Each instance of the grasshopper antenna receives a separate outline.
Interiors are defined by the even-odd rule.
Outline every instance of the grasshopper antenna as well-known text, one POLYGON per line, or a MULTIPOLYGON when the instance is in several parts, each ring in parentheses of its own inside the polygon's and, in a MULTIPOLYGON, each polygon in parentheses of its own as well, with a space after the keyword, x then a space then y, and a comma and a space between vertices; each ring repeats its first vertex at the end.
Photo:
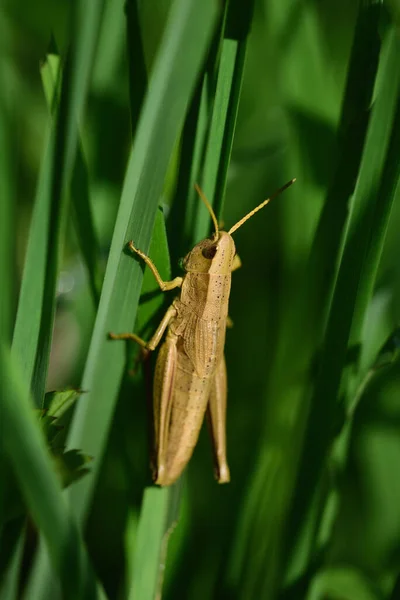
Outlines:
POLYGON ((218 222, 212 207, 205 195, 202 191, 198 184, 196 182, 195 187, 195 188, 201 199, 205 205, 212 219, 214 225, 215 231, 215 238, 218 239, 219 233, 219 229, 218 222))
POLYGON ((287 183, 274 193, 271 197, 265 200, 236 223, 228 232, 230 235, 236 231, 240 227, 249 219, 256 213, 269 203, 269 202, 275 198, 293 184, 296 180, 296 177, 287 183))

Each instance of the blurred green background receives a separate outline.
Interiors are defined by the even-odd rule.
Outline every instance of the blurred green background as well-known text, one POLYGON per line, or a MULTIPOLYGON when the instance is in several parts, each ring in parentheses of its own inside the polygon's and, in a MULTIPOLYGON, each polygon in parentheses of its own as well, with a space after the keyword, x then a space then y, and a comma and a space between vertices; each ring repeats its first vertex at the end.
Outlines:
MULTIPOLYGON (((84 173, 60 181, 73 206, 53 247, 49 232, 47 257, 59 243, 64 247, 57 268, 55 318, 46 389, 83 388, 71 427, 71 408, 63 417, 64 433, 71 431, 67 445, 93 457, 87 474, 70 488, 69 498, 81 526, 94 572, 109 599, 158 597, 163 583, 163 598, 374 600, 400 597, 400 373, 397 359, 400 288, 400 208, 396 192, 400 158, 400 41, 398 37, 398 3, 258 0, 253 4, 204 2, 210 9, 168 0, 128 1, 106 0, 100 10, 98 43, 86 76, 87 95, 84 112, 63 112, 64 87, 60 93, 59 123, 79 123, 78 161, 84 173), (227 332, 226 351, 229 384, 227 430, 231 484, 219 487, 213 479, 210 444, 205 426, 184 477, 170 491, 150 488, 147 403, 151 364, 130 375, 134 350, 110 347, 98 331, 121 330, 123 315, 139 300, 141 268, 128 257, 119 271, 124 239, 117 240, 124 218, 120 204, 131 205, 127 238, 143 235, 144 251, 156 219, 151 254, 167 278, 170 267, 164 229, 165 222, 173 277, 179 273, 178 259, 208 232, 209 223, 192 190, 194 180, 202 184, 227 228, 294 176, 298 182, 245 225, 234 237, 244 267, 234 274, 229 310, 235 326, 227 332), (166 79, 163 102, 137 124, 143 97, 153 75, 177 68, 176 78, 166 79), (198 23, 197 40, 187 34, 186 44, 175 55, 162 37, 183 31, 198 23), (169 144, 162 139, 176 100, 181 115, 169 144), (107 379, 106 360, 110 356, 110 384, 118 401, 95 395, 107 379), (130 177, 142 148, 148 166, 130 177), (154 191, 151 173, 158 146, 166 167, 154 166, 154 191), (240 86, 241 92, 231 156, 229 150, 240 86), (96 303, 106 271, 99 310, 96 303), (148 148, 143 140, 150 129, 152 136, 148 148), (87 383, 99 377, 95 391, 87 383)), ((61 1, 30 4, 16 0, 3 3, 0 15, 0 156, 4 285, 1 324, 6 341, 12 337, 35 198, 50 119, 40 71, 50 66, 48 55, 71 59, 71 81, 88 32, 73 27, 90 19, 83 3, 61 1)), ((62 598, 55 569, 38 565, 36 517, 27 523, 4 510, 0 554, 3 598, 62 598)), ((167 300, 153 295, 154 285, 146 272, 135 331, 153 332, 167 300)), ((15 489, 13 469, 6 448, 2 478, 4 490, 15 489)), ((68 149, 59 162, 68 174, 68 149)), ((135 313, 129 313, 124 325, 132 329, 135 313)), ((36 514, 24 492, 27 513, 36 514)), ((54 83, 60 66, 55 58, 54 83)))

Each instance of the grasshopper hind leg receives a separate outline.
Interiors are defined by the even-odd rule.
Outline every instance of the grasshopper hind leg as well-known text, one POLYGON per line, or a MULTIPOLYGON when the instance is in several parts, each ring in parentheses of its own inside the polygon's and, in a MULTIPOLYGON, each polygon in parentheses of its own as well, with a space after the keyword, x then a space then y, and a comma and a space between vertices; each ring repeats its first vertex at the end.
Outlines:
POLYGON ((153 397, 154 431, 154 444, 155 454, 152 465, 153 479, 156 484, 161 486, 170 484, 169 477, 166 468, 166 459, 168 447, 169 424, 170 420, 176 371, 177 359, 177 340, 174 336, 168 335, 166 340, 160 349, 156 365, 154 381, 153 397))
POLYGON ((227 378, 225 360, 223 356, 216 371, 211 389, 209 401, 207 409, 207 422, 213 448, 215 477, 219 483, 228 483, 230 480, 230 474, 226 454, 226 417, 227 395, 227 378))

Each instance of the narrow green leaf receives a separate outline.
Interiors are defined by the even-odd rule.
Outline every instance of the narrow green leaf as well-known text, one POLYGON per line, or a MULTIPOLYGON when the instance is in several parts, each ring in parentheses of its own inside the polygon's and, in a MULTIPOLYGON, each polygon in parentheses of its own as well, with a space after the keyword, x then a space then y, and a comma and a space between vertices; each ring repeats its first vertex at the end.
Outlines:
POLYGON ((353 598, 359 600, 380 600, 380 596, 376 593, 371 582, 366 579, 356 568, 347 567, 333 567, 321 571, 317 576, 307 597, 308 600, 323 600, 326 598, 353 598))
MULTIPOLYGON (((72 174, 70 195, 71 193, 74 222, 77 233, 78 242, 87 268, 89 283, 94 303, 98 304, 101 286, 101 282, 98 258, 100 254, 89 198, 89 180, 81 142, 78 141, 76 160, 72 174)), ((43 86, 50 113, 54 112, 58 104, 57 98, 59 94, 58 90, 61 77, 61 68, 60 57, 55 54, 47 54, 46 59, 41 68, 41 74, 43 86)))
POLYGON ((47 414, 52 417, 57 418, 61 417, 67 410, 71 408, 76 401, 78 397, 82 394, 82 390, 70 389, 65 389, 67 390, 47 392, 45 396, 44 407, 47 414))
POLYGON ((2 276, 0 291, 0 337, 11 342, 13 313, 14 269, 15 257, 14 220, 15 216, 14 211, 15 196, 13 175, 15 175, 15 170, 13 162, 12 130, 13 116, 11 110, 11 98, 7 91, 6 74, 4 70, 4 60, 1 56, 0 63, 0 85, 4 92, 0 99, 0 229, 0 254, 1 258, 0 269, 2 276))
MULTIPOLYGON (((49 172, 51 167, 52 142, 48 133, 45 153, 42 160, 36 197, 32 216, 29 236, 24 267, 13 339, 13 351, 18 360, 27 381, 32 381, 42 320, 43 305, 46 288, 46 257, 48 245, 49 216, 50 206, 50 196, 44 192, 48 185, 49 172)), ((48 290, 48 295, 54 296, 54 290, 48 290)), ((36 405, 40 406, 41 402, 38 398, 36 405)), ((51 323, 45 323, 50 327, 51 323)))
POLYGON ((134 558, 132 576, 128 596, 128 600, 152 600, 156 597, 161 569, 161 545, 166 532, 166 525, 168 510, 170 490, 150 487, 145 490, 140 518, 137 530, 136 547, 134 558))
POLYGON ((20 571, 22 562, 25 539, 25 535, 20 533, 24 530, 23 525, 18 521, 13 544, 7 544, 7 558, 9 561, 7 564, 7 570, 3 577, 1 577, 0 592, 2 600, 16 600, 18 597, 18 590, 20 571))
POLYGON ((142 36, 143 34, 140 27, 139 12, 139 3, 135 0, 128 0, 126 3, 126 17, 129 65, 130 103, 131 124, 132 130, 132 137, 134 137, 138 123, 147 87, 147 75, 142 36))
MULTIPOLYGON (((217 82, 202 173, 201 181, 203 190, 212 205, 216 207, 216 214, 220 215, 222 209, 224 193, 234 134, 245 60, 246 47, 253 9, 253 2, 248 2, 245 11, 237 9, 239 4, 236 0, 232 0, 227 4, 226 24, 224 30, 218 66, 217 82)), ((194 232, 194 240, 198 242, 209 228, 209 216, 208 212, 202 203, 198 203, 197 215, 194 232)))

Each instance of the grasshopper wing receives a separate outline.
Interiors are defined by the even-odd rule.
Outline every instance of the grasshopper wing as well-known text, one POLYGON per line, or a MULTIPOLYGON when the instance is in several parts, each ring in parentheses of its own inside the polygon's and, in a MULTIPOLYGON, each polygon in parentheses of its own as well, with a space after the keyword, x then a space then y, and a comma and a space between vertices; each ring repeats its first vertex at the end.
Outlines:
POLYGON ((219 483, 226 483, 230 481, 230 474, 226 456, 226 416, 227 394, 227 375, 224 355, 222 357, 215 373, 211 389, 207 411, 207 420, 213 448, 215 476, 219 483))

